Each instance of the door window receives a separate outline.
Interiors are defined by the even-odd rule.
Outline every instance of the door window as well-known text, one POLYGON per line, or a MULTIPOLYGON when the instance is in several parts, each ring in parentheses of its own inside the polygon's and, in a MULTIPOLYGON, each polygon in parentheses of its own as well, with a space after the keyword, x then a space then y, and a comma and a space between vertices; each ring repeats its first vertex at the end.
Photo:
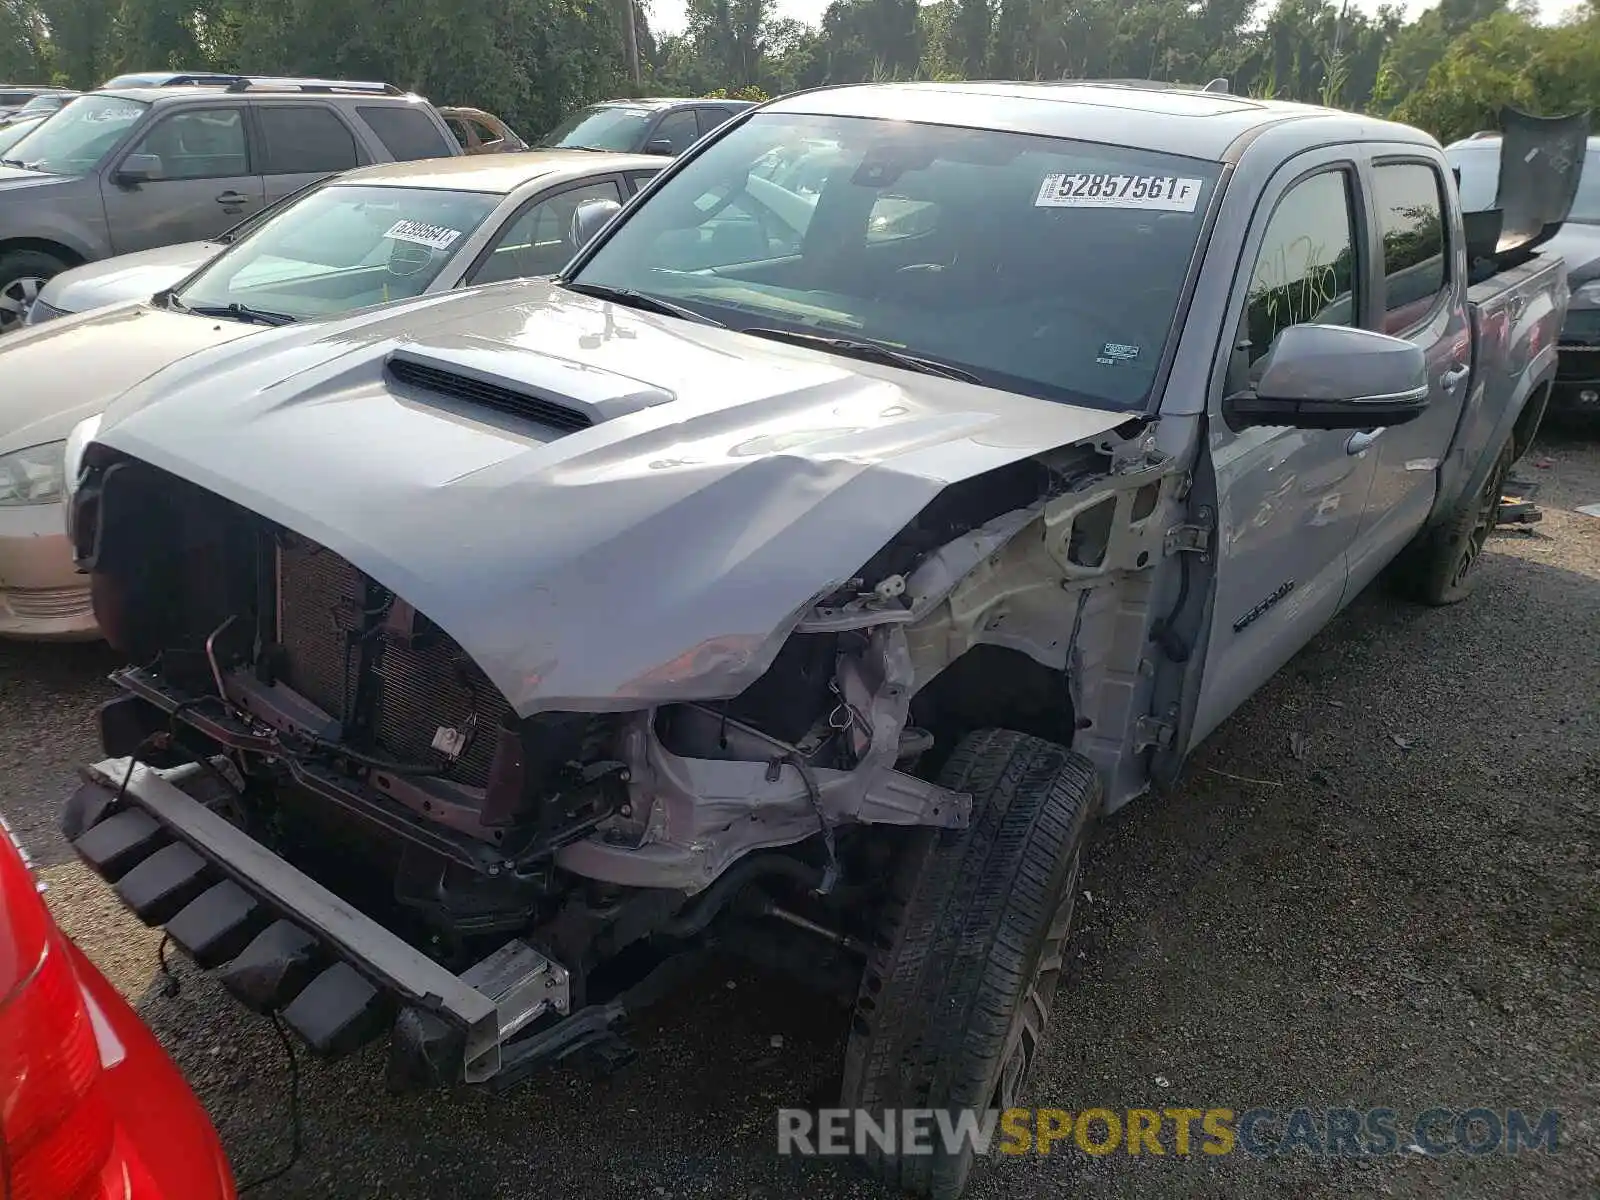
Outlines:
POLYGON ((472 142, 468 127, 467 122, 459 118, 453 117, 445 117, 446 122, 457 142, 463 150, 471 150, 472 142))
POLYGON ((162 119, 132 147, 131 154, 153 155, 160 161, 153 178, 164 181, 238 177, 250 174, 243 120, 243 108, 237 106, 217 109, 187 109, 162 119))
POLYGON ((570 229, 573 213, 580 204, 593 199, 622 200, 618 185, 613 180, 601 180, 573 188, 534 202, 514 218, 493 244, 490 251, 468 279, 469 284, 482 284, 558 272, 575 254, 578 248, 571 242, 570 229))
POLYGON ((670 113, 661 120, 650 136, 651 143, 663 141, 669 144, 671 153, 679 154, 695 142, 700 134, 693 109, 686 109, 670 113))
POLYGON ((711 131, 727 121, 733 114, 730 110, 714 107, 705 107, 697 110, 700 133, 703 135, 711 131))
POLYGON ((1448 275, 1440 175, 1433 167, 1420 163, 1391 163, 1378 165, 1374 171, 1374 190, 1382 237, 1385 280, 1385 332, 1402 333, 1426 317, 1446 285, 1448 275))
POLYGON ((501 141, 501 134, 481 121, 474 119, 469 122, 478 140, 481 145, 490 145, 501 141))
POLYGON ((1356 325, 1357 318, 1354 291, 1357 276, 1354 226, 1348 174, 1342 170, 1327 170, 1298 182, 1281 199, 1269 222, 1250 278, 1244 321, 1243 351, 1250 368, 1263 361, 1279 331, 1294 324, 1356 325))
POLYGON ((331 110, 315 105, 274 105, 258 107, 257 111, 264 142, 265 154, 264 174, 329 173, 348 169, 358 164, 356 144, 351 132, 331 110))

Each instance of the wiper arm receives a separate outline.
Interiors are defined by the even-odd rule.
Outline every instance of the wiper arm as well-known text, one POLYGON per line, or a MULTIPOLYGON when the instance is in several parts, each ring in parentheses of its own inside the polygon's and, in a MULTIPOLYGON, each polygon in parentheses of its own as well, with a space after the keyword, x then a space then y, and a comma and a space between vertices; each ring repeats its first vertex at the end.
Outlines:
POLYGON ((22 169, 28 169, 26 164, 22 160, 14 159, 4 158, 0 160, 0 166, 12 167, 22 169))
POLYGON ((602 284, 568 281, 560 285, 575 292, 642 310, 718 327, 725 327, 722 323, 686 307, 631 289, 614 287, 602 284))
POLYGON ((773 328, 752 327, 739 330, 745 334, 822 350, 861 360, 980 385, 983 381, 974 373, 947 363, 901 351, 881 343, 805 333, 773 328))
POLYGON ((198 315, 216 318, 226 318, 272 326, 281 326, 293 323, 298 319, 290 315, 252 308, 235 302, 224 306, 188 306, 184 310, 198 315))

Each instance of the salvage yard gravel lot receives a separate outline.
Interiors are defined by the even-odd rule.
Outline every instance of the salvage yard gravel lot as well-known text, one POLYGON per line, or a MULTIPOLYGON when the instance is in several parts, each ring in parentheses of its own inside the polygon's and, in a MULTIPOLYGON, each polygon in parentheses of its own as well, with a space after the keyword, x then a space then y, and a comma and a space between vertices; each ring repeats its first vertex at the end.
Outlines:
MULTIPOLYGON (((1597 1197, 1600 1162, 1600 519, 1573 510, 1600 501, 1600 442, 1559 433, 1544 440, 1517 470, 1542 484, 1543 524, 1493 537, 1476 596, 1453 610, 1421 610, 1371 589, 1196 754, 1173 795, 1139 801, 1101 823, 1084 873, 1069 978, 1056 1003, 1048 1065, 1032 1087, 1032 1103, 1061 1109, 1391 1107, 1406 1122, 1426 1108, 1560 1110, 1557 1152, 1430 1158, 1414 1153, 1359 1159, 1173 1156, 1090 1156, 1062 1143, 1050 1155, 1000 1159, 974 1177, 972 1197, 1597 1197)), ((289 1173, 251 1193, 262 1197, 861 1197, 889 1196, 845 1165, 776 1157, 775 1109, 833 1104, 848 1013, 728 962, 648 1014, 633 1032, 639 1061, 608 1079, 551 1071, 505 1094, 387 1096, 377 1049, 333 1065, 301 1059, 305 1154, 289 1173)), ((155 942, 73 858, 54 830, 76 763, 94 755, 93 714, 114 661, 103 648, 0 646, 0 808, 40 863, 58 920, 138 1006, 183 1067, 215 1119, 241 1181, 277 1167, 287 1154, 288 1073, 273 1030, 183 963, 179 996, 155 987, 155 942)))

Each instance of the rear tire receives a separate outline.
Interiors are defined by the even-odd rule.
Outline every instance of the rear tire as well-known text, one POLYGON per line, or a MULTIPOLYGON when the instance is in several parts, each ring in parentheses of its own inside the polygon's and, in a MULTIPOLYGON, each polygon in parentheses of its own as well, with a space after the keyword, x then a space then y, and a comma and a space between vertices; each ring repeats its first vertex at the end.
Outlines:
MULTIPOLYGON (((1042 739, 1006 730, 983 730, 964 737, 942 769, 940 785, 974 795, 970 828, 952 831, 917 830, 901 859, 860 989, 847 1050, 842 1104, 881 1116, 883 1110, 920 1109, 985 1111, 1016 1106, 1042 1048, 1070 928, 1082 839, 1101 798, 1098 775, 1087 758, 1042 739)), ((961 1193, 974 1162, 971 1148, 947 1155, 934 1134, 935 1154, 902 1157, 868 1144, 867 1166, 879 1179, 919 1197, 952 1200, 961 1193)))
POLYGON ((67 264, 49 254, 32 250, 19 250, 0 254, 0 335, 20 328, 34 298, 49 279, 67 269, 67 264))
POLYGON ((1486 482, 1477 494, 1461 498, 1449 517, 1424 533, 1401 554, 1395 565, 1395 580, 1402 592, 1421 603, 1438 607, 1458 603, 1472 593, 1478 577, 1475 568, 1491 532, 1495 528, 1502 492, 1516 456, 1512 440, 1508 438, 1500 449, 1486 482))

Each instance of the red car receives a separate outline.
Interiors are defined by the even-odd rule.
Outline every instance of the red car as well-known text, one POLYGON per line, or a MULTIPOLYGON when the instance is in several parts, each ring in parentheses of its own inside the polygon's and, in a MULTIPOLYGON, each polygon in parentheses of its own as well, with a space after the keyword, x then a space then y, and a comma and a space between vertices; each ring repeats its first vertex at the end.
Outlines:
POLYGON ((0 1198, 16 1200, 234 1200, 235 1186, 216 1131, 180 1072, 132 1008, 53 922, 23 854, 0 818, 0 1135, 0 1198))

